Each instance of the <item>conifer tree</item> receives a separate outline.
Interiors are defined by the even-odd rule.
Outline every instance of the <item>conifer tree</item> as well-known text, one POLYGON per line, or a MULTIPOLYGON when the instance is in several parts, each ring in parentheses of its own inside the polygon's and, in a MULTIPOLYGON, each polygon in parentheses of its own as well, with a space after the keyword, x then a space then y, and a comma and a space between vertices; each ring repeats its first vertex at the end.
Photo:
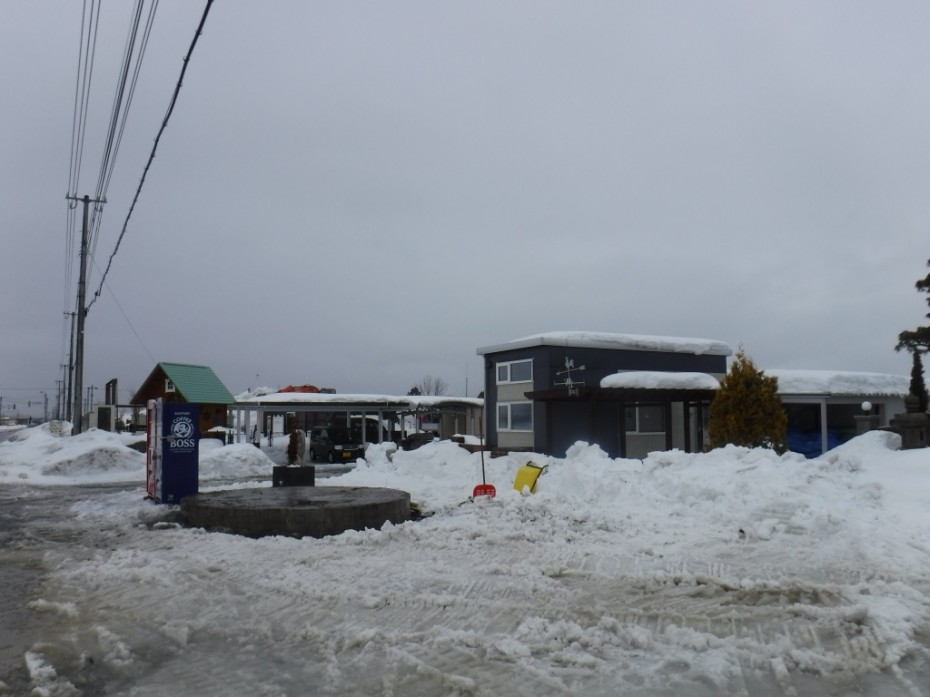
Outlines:
POLYGON ((782 452, 786 449, 787 416, 777 392, 778 387, 777 378, 768 376, 758 369, 744 351, 739 350, 711 405, 709 428, 709 446, 714 448, 729 444, 751 447, 767 447, 782 452))
POLYGON ((928 403, 930 400, 924 380, 922 361, 920 352, 912 351, 913 363, 909 392, 919 398, 919 408, 920 412, 926 413, 928 409, 928 403))
MULTIPOLYGON (((930 352, 930 326, 922 326, 912 330, 902 331, 899 335, 896 350, 906 349, 914 353, 925 353, 930 352)), ((930 272, 926 277, 917 281, 914 285, 919 292, 924 292, 928 293, 927 302, 930 306, 930 272)), ((930 313, 927 313, 926 317, 930 318, 930 313)), ((930 260, 928 260, 928 266, 930 266, 930 260)))

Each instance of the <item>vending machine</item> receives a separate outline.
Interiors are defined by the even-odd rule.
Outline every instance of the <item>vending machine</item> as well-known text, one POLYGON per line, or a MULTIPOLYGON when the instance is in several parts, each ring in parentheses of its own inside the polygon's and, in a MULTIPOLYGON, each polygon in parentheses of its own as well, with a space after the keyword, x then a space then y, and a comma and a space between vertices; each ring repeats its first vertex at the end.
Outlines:
POLYGON ((199 405, 166 403, 161 399, 147 401, 147 410, 146 487, 148 497, 160 503, 178 504, 184 496, 197 494, 199 489, 199 405))

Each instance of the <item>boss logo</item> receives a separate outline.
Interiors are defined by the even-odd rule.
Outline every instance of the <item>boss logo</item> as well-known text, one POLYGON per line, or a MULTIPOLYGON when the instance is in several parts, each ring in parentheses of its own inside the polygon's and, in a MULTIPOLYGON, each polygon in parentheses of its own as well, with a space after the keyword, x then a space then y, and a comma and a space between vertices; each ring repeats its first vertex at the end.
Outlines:
POLYGON ((193 436, 194 432, 194 426, 190 416, 184 415, 174 417, 170 427, 170 432, 169 443, 172 448, 194 448, 196 444, 196 440, 193 436))

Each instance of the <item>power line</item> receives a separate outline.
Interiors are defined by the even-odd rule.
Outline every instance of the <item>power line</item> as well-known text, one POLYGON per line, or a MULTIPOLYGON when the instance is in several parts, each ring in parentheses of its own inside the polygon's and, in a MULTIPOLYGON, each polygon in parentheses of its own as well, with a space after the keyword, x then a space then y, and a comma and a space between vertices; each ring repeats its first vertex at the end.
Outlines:
POLYGON ((136 330, 132 322, 120 303, 117 298, 111 287, 107 284, 106 286, 109 291, 114 302, 126 321, 145 353, 153 364, 157 362, 150 352, 139 334, 136 330))
MULTIPOLYGON (((158 5, 158 0, 154 0, 150 5, 147 20, 140 40, 140 24, 145 0, 137 0, 127 35, 121 68, 114 96, 105 145, 98 176, 95 198, 101 201, 105 198, 115 167, 119 149, 128 119, 132 101, 158 5), (128 77, 132 71, 131 81, 128 77), (137 42, 139 47, 136 53, 137 42)), ((90 256, 94 259, 102 218, 102 209, 95 208, 91 221, 91 233, 90 256)))
MULTIPOLYGON (((133 75, 127 93, 123 119, 116 137, 114 152, 114 158, 119 149, 128 119, 128 114, 131 108, 135 91, 148 43, 154 23, 154 19, 158 8, 158 0, 154 0, 150 6, 149 12, 136 61, 133 70, 133 75)), ((111 165, 103 185, 103 191, 107 191, 115 168, 111 165)))
MULTIPOLYGON (((87 117, 94 62, 100 6, 92 0, 85 0, 82 13, 78 51, 78 67, 76 72, 72 121, 71 147, 68 180, 68 194, 73 193, 76 189, 80 176, 87 117)), ((62 343, 61 349, 63 356, 68 322, 67 317, 73 278, 76 219, 76 202, 68 201, 66 220, 65 268, 64 279, 64 315, 62 343)))
MULTIPOLYGON (((93 229, 95 246, 100 223, 100 205, 105 202, 104 194, 111 178, 115 162, 152 25, 158 0, 153 0, 128 89, 127 84, 138 34, 144 0, 138 0, 127 37, 122 66, 114 99, 95 198, 85 195, 79 198, 76 193, 82 156, 94 50, 99 22, 99 0, 94 13, 94 0, 91 0, 89 11, 85 0, 79 58, 75 113, 72 132, 71 170, 69 174, 69 192, 65 198, 76 203, 80 200, 84 203, 80 259, 80 279, 73 318, 77 320, 77 327, 72 332, 72 345, 70 365, 73 370, 73 378, 68 380, 69 397, 73 407, 73 433, 80 433, 82 429, 82 395, 84 319, 89 309, 100 295, 110 267, 124 235, 159 143, 175 105, 193 51, 201 34, 213 0, 207 0, 203 14, 185 58, 179 79, 141 178, 118 240, 100 280, 100 284, 90 303, 86 303, 86 270, 92 257, 90 249, 90 234, 93 229), (94 225, 89 222, 89 208, 94 202, 94 225)), ((69 258, 73 252, 75 207, 69 207, 69 258)), ((141 339, 117 301, 117 305, 141 343, 141 339)), ((70 274, 73 266, 69 265, 65 276, 70 274)))
POLYGON ((73 194, 77 189, 82 162, 87 113, 89 104, 99 23, 100 3, 90 0, 90 8, 88 12, 88 1, 85 0, 82 16, 81 35, 79 46, 78 67, 75 90, 75 103, 73 116, 71 158, 69 176, 68 193, 73 194))
MULTIPOLYGON (((79 183, 82 164, 88 112, 95 59, 101 2, 93 0, 85 0, 83 6, 79 39, 78 58, 78 66, 76 72, 70 158, 68 181, 68 195, 73 196, 79 183)), ((65 343, 68 342, 68 366, 73 368, 73 337, 68 334, 69 316, 73 318, 75 313, 68 311, 69 300, 73 279, 75 243, 77 224, 77 202, 69 199, 66 216, 65 271, 64 275, 64 305, 65 311, 63 317, 61 351, 65 356, 65 343)), ((72 318, 71 329, 73 335, 74 322, 72 318)))
POLYGON ((214 0, 207 0, 204 11, 183 63, 179 78, 163 121, 157 134, 148 160, 145 166, 139 183, 119 236, 103 273, 97 290, 87 309, 92 306, 100 295, 105 281, 114 258, 119 248, 128 226, 129 221, 136 205, 150 167, 154 159, 160 139, 167 125, 176 103, 191 56, 201 34, 206 20, 214 0))
POLYGON ((44 386, 36 387, 11 387, 4 385, 0 388, 0 392, 4 392, 17 391, 24 392, 39 393, 46 390, 54 390, 56 387, 48 387, 44 386))

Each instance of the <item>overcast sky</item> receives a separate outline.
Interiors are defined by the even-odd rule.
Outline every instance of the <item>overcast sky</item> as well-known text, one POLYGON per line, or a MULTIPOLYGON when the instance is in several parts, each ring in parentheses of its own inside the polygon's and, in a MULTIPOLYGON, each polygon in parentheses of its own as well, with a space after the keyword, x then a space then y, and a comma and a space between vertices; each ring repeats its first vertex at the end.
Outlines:
MULTIPOLYGON (((482 389, 479 348, 543 331, 580 330, 708 338, 743 347, 761 368, 811 368, 908 374, 910 358, 893 350, 898 332, 925 323, 926 301, 914 288, 930 257, 930 8, 926 2, 600 2, 584 1, 340 2, 216 0, 104 291, 87 315, 85 387, 118 378, 124 400, 160 360, 209 364, 234 394, 253 386, 310 383, 344 392, 404 393, 427 374, 442 377, 455 395, 482 389)), ((79 191, 67 191, 82 3, 33 0, 6 4, 0 25, 2 197, 0 395, 5 401, 55 389, 67 351, 66 313, 75 308, 76 257, 67 258, 67 193, 94 194, 131 3, 103 4, 79 191)), ((161 0, 111 184, 87 288, 94 291, 115 243, 205 5, 189 0, 161 0)))

